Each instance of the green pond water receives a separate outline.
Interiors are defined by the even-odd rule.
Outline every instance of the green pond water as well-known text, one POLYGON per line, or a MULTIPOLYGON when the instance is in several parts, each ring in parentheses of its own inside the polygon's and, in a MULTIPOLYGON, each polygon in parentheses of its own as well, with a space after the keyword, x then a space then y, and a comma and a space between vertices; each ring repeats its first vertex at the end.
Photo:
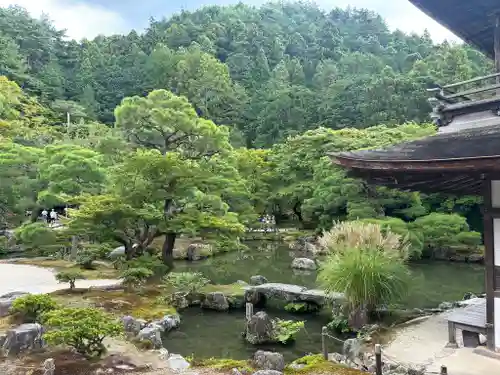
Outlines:
MULTIPOLYGON (((254 346, 245 343, 241 336, 245 320, 245 310, 226 313, 222 313, 192 308, 181 312, 181 325, 179 329, 168 334, 164 339, 164 345, 170 351, 187 356, 193 355, 197 358, 217 357, 222 358, 247 359, 257 350, 254 346)), ((176 264, 176 271, 192 271, 201 272, 215 283, 226 284, 241 280, 248 282, 252 275, 263 275, 271 282, 276 282, 301 285, 308 287, 316 287, 316 273, 297 272, 290 268, 293 253, 283 244, 262 241, 249 244, 249 250, 231 253, 206 260, 192 263, 180 262, 176 264)), ((480 265, 438 262, 414 264, 411 266, 413 282, 408 295, 402 303, 407 307, 416 308, 435 307, 443 301, 461 300, 465 292, 483 293, 484 289, 484 268, 480 265)), ((275 345, 267 348, 283 353, 285 357, 289 361, 311 352, 321 352, 321 329, 329 320, 329 315, 326 311, 316 315, 292 315, 280 309, 274 304, 265 310, 273 317, 295 320, 305 320, 305 329, 299 335, 295 343, 288 346, 275 345)), ((328 344, 331 350, 340 349, 339 343, 331 339, 328 344)))

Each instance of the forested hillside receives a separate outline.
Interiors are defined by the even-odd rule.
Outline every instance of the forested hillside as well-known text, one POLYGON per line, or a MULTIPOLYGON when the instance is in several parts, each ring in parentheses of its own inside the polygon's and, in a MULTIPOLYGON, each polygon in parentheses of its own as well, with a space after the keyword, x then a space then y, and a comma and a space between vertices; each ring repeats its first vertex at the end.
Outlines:
MULTIPOLYGON (((336 219, 393 216, 410 222, 431 212, 460 213, 475 227, 478 215, 476 198, 431 197, 374 188, 346 177, 344 171, 330 165, 325 152, 381 146, 434 133, 434 127, 420 124, 428 121, 429 108, 425 89, 428 85, 468 79, 492 71, 492 62, 468 46, 433 43, 429 35, 410 35, 390 31, 381 17, 367 10, 335 9, 327 13, 310 4, 278 2, 256 8, 241 4, 227 7, 207 7, 162 20, 153 20, 146 31, 79 41, 69 40, 46 19, 32 19, 23 8, 0 8, 0 77, 0 181, 2 221, 12 227, 27 210, 39 211, 43 207, 72 204, 81 206, 73 225, 81 231, 101 236, 102 241, 117 241, 129 247, 135 242, 147 246, 153 238, 165 235, 165 248, 171 248, 176 235, 211 232, 230 237, 265 211, 276 215, 278 219, 292 219, 309 228, 325 228, 336 219)), ((25 232, 26 241, 33 232, 25 232)))

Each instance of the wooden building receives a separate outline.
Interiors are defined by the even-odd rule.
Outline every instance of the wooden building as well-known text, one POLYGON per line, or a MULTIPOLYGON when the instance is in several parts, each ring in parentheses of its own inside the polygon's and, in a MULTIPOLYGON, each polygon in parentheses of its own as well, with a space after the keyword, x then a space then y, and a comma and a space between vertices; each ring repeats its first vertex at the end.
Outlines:
MULTIPOLYGON (((348 169, 351 176, 363 178, 369 183, 396 188, 430 193, 437 192, 464 195, 484 195, 484 233, 485 249, 486 307, 483 313, 483 329, 487 336, 488 349, 500 351, 500 0, 409 0, 416 6, 479 50, 495 60, 496 73, 468 81, 439 86, 429 91, 432 96, 429 101, 433 108, 431 117, 439 128, 437 135, 379 150, 368 150, 340 153, 331 156, 333 162, 348 169)), ((476 323, 470 322, 471 327, 476 323)))

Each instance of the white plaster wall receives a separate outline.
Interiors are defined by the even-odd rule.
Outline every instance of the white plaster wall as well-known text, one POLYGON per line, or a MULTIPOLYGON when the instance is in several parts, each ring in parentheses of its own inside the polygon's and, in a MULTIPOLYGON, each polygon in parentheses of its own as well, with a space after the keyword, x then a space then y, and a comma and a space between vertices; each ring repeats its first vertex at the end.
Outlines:
POLYGON ((494 246, 494 265, 496 266, 500 266, 500 219, 496 218, 494 219, 493 220, 493 230, 494 236, 493 240, 494 246))
POLYGON ((500 180, 492 180, 491 183, 492 203, 492 207, 495 208, 500 208, 500 180))
POLYGON ((494 324, 495 342, 496 350, 500 350, 500 298, 494 298, 494 324))

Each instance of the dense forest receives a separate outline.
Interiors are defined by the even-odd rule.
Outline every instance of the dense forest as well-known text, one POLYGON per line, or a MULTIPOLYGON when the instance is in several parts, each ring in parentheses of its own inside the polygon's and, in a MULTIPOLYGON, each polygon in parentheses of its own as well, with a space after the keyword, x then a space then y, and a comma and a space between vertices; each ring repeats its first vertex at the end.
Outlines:
MULTIPOLYGON (((275 2, 258 8, 241 4, 226 7, 212 6, 151 22, 146 31, 78 41, 69 40, 46 19, 34 19, 21 7, 0 8, 0 219, 8 228, 20 225, 27 210, 33 212, 34 219, 42 209, 69 205, 80 208, 73 213, 68 227, 97 241, 123 244, 130 256, 147 248, 155 238, 164 238, 163 255, 167 262, 178 235, 216 237, 220 246, 231 246, 240 233, 266 212, 275 215, 278 222, 294 220, 299 227, 316 229, 329 228, 334 220, 394 217, 406 222, 426 222, 445 227, 449 224, 435 213, 448 214, 459 232, 464 230, 465 218, 472 229, 481 231, 477 198, 430 196, 376 188, 347 177, 344 171, 331 165, 326 152, 383 146, 435 133, 435 127, 428 123, 430 109, 425 89, 433 84, 464 80, 492 71, 492 61, 466 45, 435 44, 427 33, 418 35, 389 30, 383 19, 372 11, 356 9, 335 9, 327 13, 311 4, 275 2)), ((59 240, 54 238, 40 240, 43 229, 35 221, 22 227, 18 237, 34 246, 59 240)))

